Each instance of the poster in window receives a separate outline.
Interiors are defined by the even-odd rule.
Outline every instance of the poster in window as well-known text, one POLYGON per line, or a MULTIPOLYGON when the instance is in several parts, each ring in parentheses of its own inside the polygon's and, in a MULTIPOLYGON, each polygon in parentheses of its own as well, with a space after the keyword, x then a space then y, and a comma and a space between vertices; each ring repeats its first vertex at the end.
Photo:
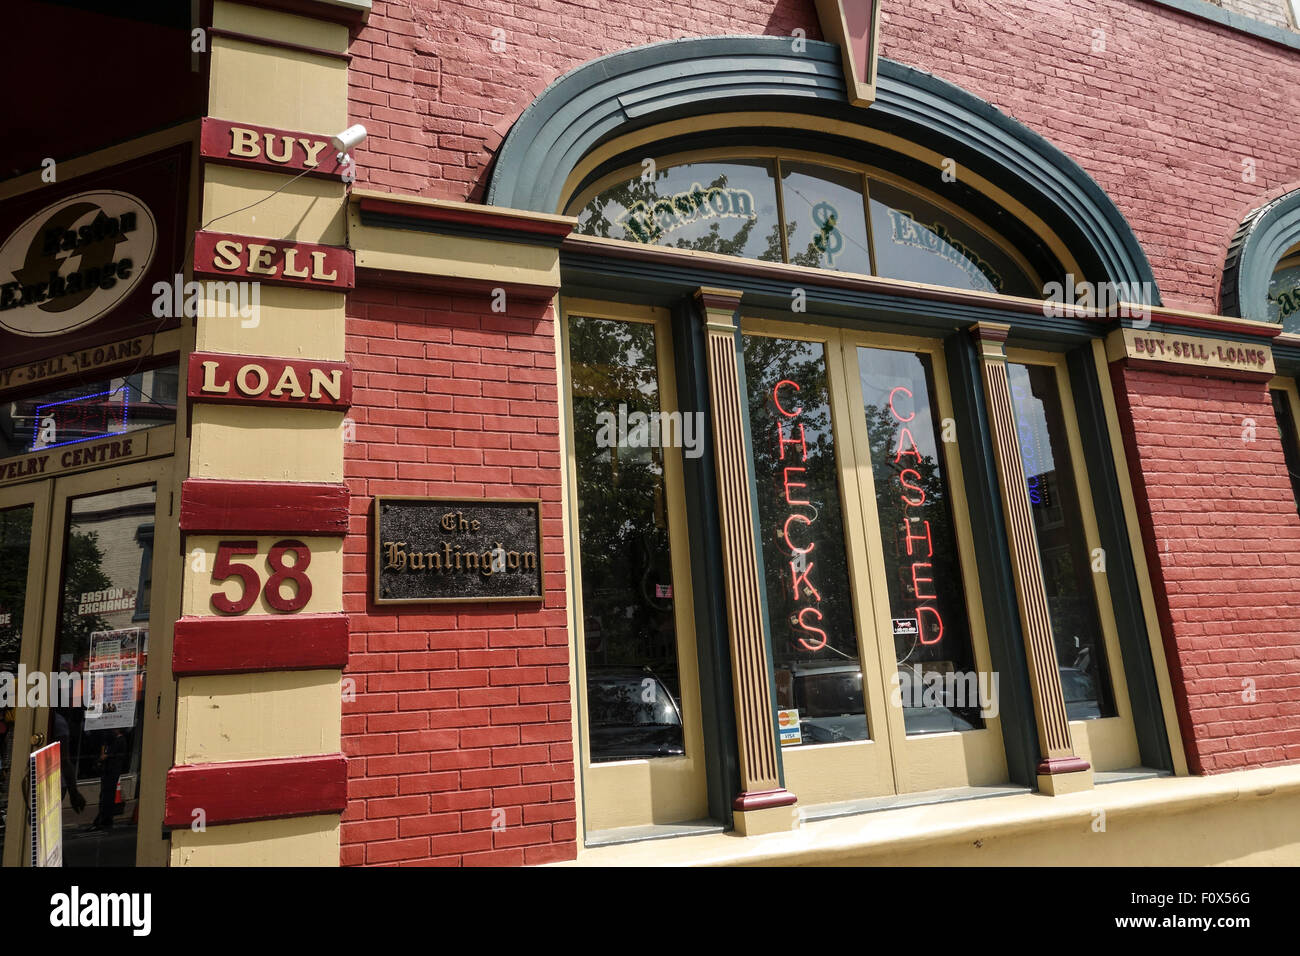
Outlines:
POLYGON ((61 814, 62 792, 61 769, 61 744, 57 742, 32 753, 29 759, 29 770, 31 791, 29 795, 29 822, 32 852, 30 865, 41 867, 62 867, 62 823, 61 814))
POLYGON ((90 636, 89 677, 93 696, 85 714, 86 729, 105 730, 118 728, 129 729, 134 726, 139 655, 147 640, 145 628, 127 628, 113 631, 93 632, 90 636))

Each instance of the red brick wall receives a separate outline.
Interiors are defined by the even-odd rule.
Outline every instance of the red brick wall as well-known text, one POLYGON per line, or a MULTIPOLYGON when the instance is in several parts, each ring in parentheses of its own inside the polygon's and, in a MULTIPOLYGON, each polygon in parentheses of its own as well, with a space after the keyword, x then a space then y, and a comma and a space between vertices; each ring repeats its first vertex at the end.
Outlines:
POLYGON ((1300 582, 1300 521, 1268 392, 1264 385, 1143 370, 1115 369, 1120 415, 1148 552, 1188 761, 1193 772, 1209 773, 1300 760, 1300 582), (1247 679, 1254 680, 1254 702, 1243 699, 1247 679), (1247 418, 1254 421, 1254 441, 1242 440, 1249 435, 1247 418))
MULTIPOLYGON (((1141 0, 998 0, 885 0, 881 28, 882 55, 936 74, 993 103, 1060 147, 1097 179, 1131 222, 1154 268, 1166 304, 1217 312, 1218 287, 1228 240, 1245 213, 1286 184, 1300 182, 1300 157, 1290 119, 1300 108, 1300 52, 1141 0), (1243 182, 1243 156, 1255 160, 1255 182, 1243 182), (1105 52, 1092 53, 1094 29, 1105 30, 1105 52)), ((507 5, 478 0, 375 0, 373 16, 352 47, 351 111, 371 134, 358 156, 358 182, 378 188, 458 200, 480 200, 493 153, 511 124, 538 93, 563 73, 595 57, 646 43, 689 36, 728 34, 789 35, 796 26, 819 38, 813 0, 671 0, 663 3, 611 4, 549 0, 507 5), (506 53, 491 52, 494 26, 505 29, 506 53)))
POLYGON ((488 296, 449 295, 367 288, 349 296, 347 352, 354 369, 355 440, 346 445, 345 474, 352 497, 352 528, 345 547, 345 610, 351 615, 351 656, 345 676, 356 680, 356 700, 343 705, 343 751, 349 758, 349 801, 341 828, 342 864, 531 864, 571 858, 576 854, 575 811, 553 325, 549 304, 512 303, 509 316, 491 313, 488 296), (543 499, 546 607, 512 604, 375 607, 368 602, 369 505, 374 494, 528 497, 543 499))

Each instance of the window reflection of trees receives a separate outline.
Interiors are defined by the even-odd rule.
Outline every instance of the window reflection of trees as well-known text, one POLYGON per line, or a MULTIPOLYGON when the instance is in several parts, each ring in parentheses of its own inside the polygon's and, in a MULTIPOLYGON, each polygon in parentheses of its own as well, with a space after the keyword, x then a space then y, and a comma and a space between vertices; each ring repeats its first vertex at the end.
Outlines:
MULTIPOLYGON (((858 348, 870 455, 886 571, 886 585, 892 618, 915 620, 918 603, 935 607, 943 619, 943 638, 931 644, 922 643, 919 635, 894 634, 896 660, 901 671, 920 664, 923 673, 931 669, 973 674, 976 670, 946 471, 940 456, 941 438, 932 400, 934 389, 932 369, 926 356, 894 350, 858 348), (906 518, 913 518, 912 535, 922 534, 920 523, 928 520, 933 553, 928 559, 907 551, 906 518), (921 576, 933 579, 926 586, 938 598, 918 601, 912 578, 913 561, 927 560, 932 567, 921 576), (901 485, 902 470, 913 469, 920 477, 909 477, 909 483, 924 490, 923 506, 907 506, 902 495, 915 499, 922 493, 901 485), (895 385, 910 389, 912 398, 894 414, 888 399, 895 385), (898 456, 904 426, 915 441, 920 460, 913 454, 898 456), (915 412, 907 423, 897 417, 915 412)), ((945 700, 946 709, 972 727, 984 726, 977 706, 957 707, 955 701, 945 700)), ((962 729, 961 723, 948 728, 935 722, 931 714, 921 728, 913 708, 906 715, 909 733, 962 729)), ((913 540, 914 551, 926 545, 913 540)))
POLYGON ((569 325, 584 627, 587 666, 649 666, 680 700, 662 449, 618 447, 598 448, 601 412, 609 413, 617 423, 621 404, 629 417, 636 411, 647 415, 660 411, 654 328, 645 324, 572 317, 569 325))
POLYGON ((1064 684, 1073 691, 1067 698, 1067 711, 1071 720, 1114 715, 1115 711, 1100 617, 1093 588, 1091 564, 1065 430, 1065 419, 1054 370, 1046 365, 1008 364, 1008 375, 1018 429, 1020 454, 1027 476, 1042 493, 1030 499, 1048 604, 1055 649, 1064 684))
POLYGON ((819 343, 747 335, 744 346, 751 430, 774 656, 782 662, 859 663, 859 658, 848 574, 838 474, 823 346, 819 343), (808 600, 794 600, 790 568, 791 554, 782 537, 785 518, 792 513, 800 514, 814 522, 791 537, 797 542, 805 537, 816 544, 807 557, 815 569, 808 575, 822 597, 815 605, 824 617, 816 624, 828 633, 827 646, 813 653, 800 647, 799 638, 815 637, 798 625, 798 611, 808 600), (806 506, 787 503, 782 469, 793 464, 808 469, 801 479, 807 486, 794 492, 812 504, 806 506), (777 412, 772 391, 783 378, 800 386, 784 392, 783 402, 790 411, 802 406, 798 419, 789 419, 777 412), (789 441, 803 424, 808 460, 800 461, 801 449, 789 441), (787 440, 784 460, 777 439, 779 426, 787 440))
POLYGON ((0 615, 7 616, 7 623, 0 625, 0 671, 15 671, 20 654, 26 595, 29 554, 31 540, 33 513, 33 506, 27 505, 0 512, 0 615))
POLYGON ((775 179, 768 164, 729 164, 705 183, 700 173, 701 168, 718 169, 720 164, 689 164, 657 171, 654 181, 646 181, 639 176, 605 190, 581 211, 579 229, 583 234, 601 237, 641 241, 629 228, 617 222, 619 215, 641 203, 651 211, 658 200, 667 199, 696 181, 702 182, 705 190, 730 188, 738 180, 740 189, 757 185, 753 180, 762 179, 762 194, 754 188, 755 216, 748 219, 730 218, 701 218, 698 223, 708 223, 704 234, 656 240, 654 244, 732 256, 754 258, 763 261, 782 261, 782 241, 779 224, 773 214, 771 227, 763 237, 765 245, 756 255, 748 255, 751 237, 763 218, 760 211, 765 202, 770 202, 775 209, 775 179), (675 179, 686 185, 669 184, 675 179))

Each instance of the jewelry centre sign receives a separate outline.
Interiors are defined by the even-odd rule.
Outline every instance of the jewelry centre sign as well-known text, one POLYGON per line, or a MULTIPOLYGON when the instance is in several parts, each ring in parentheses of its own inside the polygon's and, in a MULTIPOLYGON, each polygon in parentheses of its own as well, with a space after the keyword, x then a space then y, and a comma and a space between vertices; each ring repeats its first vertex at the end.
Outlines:
POLYGON ((374 603, 378 604, 468 601, 526 601, 543 599, 541 508, 539 499, 464 499, 382 496, 375 498, 373 556, 374 603))

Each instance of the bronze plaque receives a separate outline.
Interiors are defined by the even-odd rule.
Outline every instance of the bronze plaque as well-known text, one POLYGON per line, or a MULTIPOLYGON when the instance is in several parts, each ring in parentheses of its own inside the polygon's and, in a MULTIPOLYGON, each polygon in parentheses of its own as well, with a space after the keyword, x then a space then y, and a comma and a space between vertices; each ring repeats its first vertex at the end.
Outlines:
POLYGON ((544 597, 540 499, 490 498, 472 499, 390 496, 377 496, 373 504, 373 570, 375 604, 504 601, 540 601, 544 597))

